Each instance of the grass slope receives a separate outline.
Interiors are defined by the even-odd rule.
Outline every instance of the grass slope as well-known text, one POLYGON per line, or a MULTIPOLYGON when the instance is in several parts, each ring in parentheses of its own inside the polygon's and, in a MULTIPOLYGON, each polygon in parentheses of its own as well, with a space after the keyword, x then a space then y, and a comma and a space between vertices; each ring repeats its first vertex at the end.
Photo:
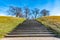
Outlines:
POLYGON ((57 34, 59 37, 60 35, 60 16, 44 16, 46 17, 38 18, 37 21, 38 21, 45 25, 47 27, 53 30, 53 32, 57 34))
POLYGON ((11 17, 4 16, 0 16, 0 38, 6 36, 4 35, 8 35, 6 34, 13 30, 13 28, 17 27, 18 24, 23 22, 25 19, 23 18, 11 17))

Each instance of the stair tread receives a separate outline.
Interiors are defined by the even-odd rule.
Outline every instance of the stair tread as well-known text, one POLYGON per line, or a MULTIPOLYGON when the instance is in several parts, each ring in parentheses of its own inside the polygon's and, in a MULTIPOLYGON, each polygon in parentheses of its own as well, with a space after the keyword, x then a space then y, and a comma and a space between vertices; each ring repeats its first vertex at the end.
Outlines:
POLYGON ((11 32, 14 33, 54 33, 52 32, 11 32))
POLYGON ((48 37, 52 36, 50 37, 57 35, 55 34, 13 34, 11 35, 6 35, 9 36, 43 36, 45 37, 50 36, 48 37))

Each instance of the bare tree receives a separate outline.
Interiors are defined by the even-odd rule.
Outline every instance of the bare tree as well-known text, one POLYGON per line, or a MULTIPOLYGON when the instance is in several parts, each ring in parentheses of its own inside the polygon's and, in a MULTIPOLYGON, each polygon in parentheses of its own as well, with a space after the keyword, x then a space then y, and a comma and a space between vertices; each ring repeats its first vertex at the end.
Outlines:
POLYGON ((15 11, 15 7, 12 6, 11 5, 7 11, 9 14, 10 15, 15 15, 16 14, 15 11))
POLYGON ((27 19, 30 12, 30 9, 27 7, 25 7, 25 12, 24 10, 25 14, 25 16, 27 19))
POLYGON ((44 9, 40 12, 42 15, 43 16, 49 16, 49 11, 45 9, 44 9))
POLYGON ((35 10, 32 10, 32 14, 35 14, 35 10))
POLYGON ((16 15, 16 17, 21 17, 22 15, 22 9, 18 7, 10 6, 9 11, 8 9, 9 14, 14 15, 16 15))
POLYGON ((37 18, 37 16, 39 13, 39 9, 37 8, 35 8, 35 18, 37 18))
MULTIPOLYGON (((35 16, 34 13, 35 15, 35 10, 30 10, 32 11, 31 15, 35 16)), ((35 18, 34 16, 33 19, 35 18)))

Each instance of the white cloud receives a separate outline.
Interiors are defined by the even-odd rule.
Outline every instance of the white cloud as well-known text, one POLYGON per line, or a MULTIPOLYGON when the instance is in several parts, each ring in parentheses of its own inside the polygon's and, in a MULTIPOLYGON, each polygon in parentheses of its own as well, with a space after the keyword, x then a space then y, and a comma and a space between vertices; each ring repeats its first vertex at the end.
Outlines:
POLYGON ((0 13, 0 16, 8 16, 2 13, 0 13))

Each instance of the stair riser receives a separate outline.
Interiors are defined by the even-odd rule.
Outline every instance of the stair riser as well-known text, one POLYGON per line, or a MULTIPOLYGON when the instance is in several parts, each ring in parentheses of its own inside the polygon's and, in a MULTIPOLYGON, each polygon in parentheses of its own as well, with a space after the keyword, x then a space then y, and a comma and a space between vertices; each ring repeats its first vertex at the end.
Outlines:
POLYGON ((16 35, 11 34, 13 35, 8 35, 5 37, 25 37, 23 36, 28 37, 55 37, 57 35, 53 34, 19 34, 21 35, 17 34, 19 35, 14 34, 16 35))

